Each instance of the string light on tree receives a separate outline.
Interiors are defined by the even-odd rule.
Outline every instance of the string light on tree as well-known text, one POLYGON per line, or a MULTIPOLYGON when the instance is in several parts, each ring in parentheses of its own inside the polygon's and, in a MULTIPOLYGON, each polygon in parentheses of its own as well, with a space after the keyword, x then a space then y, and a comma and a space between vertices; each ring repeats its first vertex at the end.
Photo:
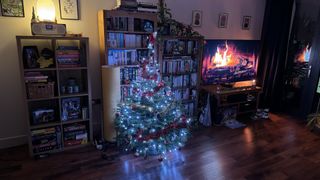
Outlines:
MULTIPOLYGON (((130 85, 133 90, 133 95, 126 98, 124 102, 118 105, 117 112, 117 116, 115 122, 116 128, 118 132, 118 142, 121 148, 126 151, 133 151, 136 156, 142 156, 146 157, 152 155, 158 155, 160 160, 162 160, 166 153, 179 149, 184 146, 189 136, 189 128, 191 124, 191 119, 186 117, 182 105, 174 100, 174 94, 169 86, 160 79, 159 66, 152 58, 148 58, 143 62, 143 66, 140 70, 140 77, 130 85)), ((153 48, 153 44, 155 40, 155 36, 149 36, 149 48, 153 48)))

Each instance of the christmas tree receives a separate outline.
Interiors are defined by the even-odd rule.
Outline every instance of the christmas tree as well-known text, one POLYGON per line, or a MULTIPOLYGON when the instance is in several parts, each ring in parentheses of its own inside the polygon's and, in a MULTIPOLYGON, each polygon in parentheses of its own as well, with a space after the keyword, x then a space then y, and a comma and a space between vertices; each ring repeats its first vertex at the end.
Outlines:
POLYGON ((165 82, 161 81, 158 64, 153 62, 152 58, 144 61, 141 69, 140 67, 140 78, 131 84, 133 95, 125 98, 124 102, 118 105, 117 114, 115 123, 118 134, 117 139, 120 148, 126 151, 133 151, 136 156, 142 156, 146 157, 150 155, 159 155, 160 161, 166 153, 183 147, 187 140, 189 135, 189 128, 191 123, 191 119, 186 117, 181 104, 174 99, 174 95, 169 86, 165 82))

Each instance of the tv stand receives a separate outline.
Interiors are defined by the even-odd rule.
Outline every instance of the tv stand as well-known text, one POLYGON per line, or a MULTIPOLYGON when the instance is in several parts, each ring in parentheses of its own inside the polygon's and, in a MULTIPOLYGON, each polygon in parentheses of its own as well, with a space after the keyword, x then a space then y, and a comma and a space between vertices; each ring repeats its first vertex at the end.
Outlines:
POLYGON ((255 86, 236 86, 228 87, 220 85, 211 85, 209 86, 202 86, 202 89, 207 92, 210 96, 211 108, 211 113, 213 124, 221 124, 224 118, 224 113, 225 115, 226 110, 235 109, 237 116, 244 114, 252 113, 256 111, 259 100, 259 95, 261 92, 261 87, 255 86))

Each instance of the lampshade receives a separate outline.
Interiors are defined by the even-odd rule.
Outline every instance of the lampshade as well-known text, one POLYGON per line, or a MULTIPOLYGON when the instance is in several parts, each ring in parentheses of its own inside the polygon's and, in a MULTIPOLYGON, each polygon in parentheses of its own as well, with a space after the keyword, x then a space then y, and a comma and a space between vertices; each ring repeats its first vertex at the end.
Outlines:
POLYGON ((52 0, 37 0, 36 8, 37 10, 37 15, 39 19, 39 21, 44 22, 55 22, 56 17, 55 14, 55 6, 52 0))

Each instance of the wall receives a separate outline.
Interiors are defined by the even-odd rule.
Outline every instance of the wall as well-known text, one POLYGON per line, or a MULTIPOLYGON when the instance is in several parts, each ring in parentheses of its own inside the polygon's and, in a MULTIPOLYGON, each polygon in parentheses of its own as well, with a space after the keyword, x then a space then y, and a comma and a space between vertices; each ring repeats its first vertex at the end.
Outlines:
POLYGON ((263 22, 265 6, 266 0, 199 0, 195 1, 189 0, 190 1, 176 0, 166 0, 167 4, 169 8, 171 8, 174 18, 178 20, 187 24, 191 24, 192 18, 192 10, 202 10, 203 12, 202 27, 194 28, 196 30, 206 37, 206 39, 251 39, 258 40, 260 39, 263 22), (218 28, 219 13, 229 13, 228 20, 228 28, 218 28), (252 16, 252 26, 250 30, 242 30, 242 16, 252 16))
MULTIPOLYGON (((26 124, 25 119, 26 113, 23 111, 24 107, 22 100, 22 95, 20 81, 20 75, 18 58, 15 37, 17 35, 30 35, 30 28, 31 10, 35 0, 24 0, 26 18, 0 17, 0 63, 0 81, 1 85, 0 94, 0 114, 1 118, 0 123, 0 149, 6 147, 22 144, 26 142, 26 124)), ((172 10, 174 17, 178 20, 187 24, 191 24, 192 14, 192 10, 203 10, 203 22, 202 27, 196 29, 208 39, 259 39, 261 31, 263 16, 264 12, 265 0, 197 0, 196 4, 193 0, 167 0, 168 5, 172 10), (221 12, 229 12, 229 27, 226 29, 217 29, 218 15, 221 12), (241 20, 243 15, 247 15, 252 16, 253 25, 251 31, 241 31, 241 20)), ((101 9, 110 9, 115 6, 117 0, 80 0, 81 14, 81 21, 62 21, 59 19, 58 6, 58 0, 54 0, 56 5, 58 22, 67 24, 68 31, 75 33, 81 33, 90 38, 90 68, 93 94, 93 98, 101 98, 101 83, 99 61, 99 52, 97 16, 97 11, 101 9)), ((99 106, 95 112, 95 122, 99 125, 99 106)))

